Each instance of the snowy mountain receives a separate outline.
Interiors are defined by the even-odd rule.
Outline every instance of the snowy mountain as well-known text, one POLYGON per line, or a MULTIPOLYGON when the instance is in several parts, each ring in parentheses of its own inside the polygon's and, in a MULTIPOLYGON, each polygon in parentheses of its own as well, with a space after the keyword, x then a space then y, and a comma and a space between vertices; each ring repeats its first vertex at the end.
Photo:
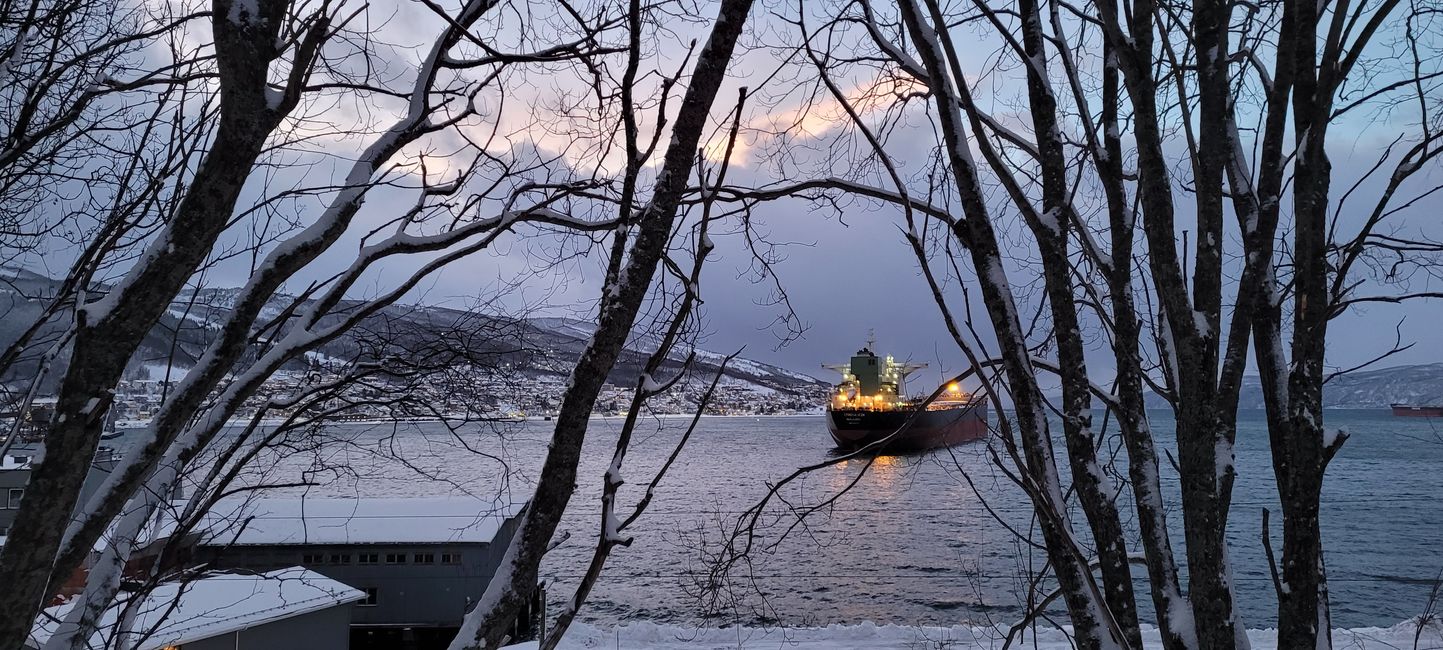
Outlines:
MULTIPOLYGON (((1324 386, 1324 408, 1384 408, 1394 403, 1421 405, 1443 404, 1443 363, 1408 365, 1358 371, 1335 377, 1324 386)), ((1261 409, 1265 407, 1259 378, 1254 375, 1244 376, 1239 402, 1239 409, 1261 409)), ((1146 397, 1149 408, 1166 408, 1167 404, 1160 396, 1149 392, 1146 397)))
MULTIPOLYGON (((1409 365, 1355 372, 1336 377, 1324 386, 1324 405, 1328 408, 1362 408, 1385 407, 1393 403, 1420 405, 1427 404, 1443 404, 1443 363, 1409 365)), ((1257 395, 1257 408, 1262 408, 1261 396, 1257 395)))
MULTIPOLYGON (((516 318, 437 306, 393 305, 362 321, 354 330, 310 353, 308 361, 346 360, 409 352, 421 347, 445 346, 487 359, 516 378, 554 378, 568 374, 592 335, 594 323, 572 318, 516 318)), ((170 366, 172 378, 191 366, 218 332, 236 298, 238 289, 206 289, 180 294, 141 346, 126 375, 134 379, 160 379, 170 366)), ((24 269, 0 268, 0 347, 8 346, 40 314, 47 297, 55 295, 59 282, 24 269)), ((757 360, 737 358, 727 365, 725 384, 731 389, 802 397, 819 395, 830 387, 818 379, 757 360)), ((635 336, 618 360, 609 380, 618 385, 633 385, 654 343, 650 336, 635 336)), ((693 370, 699 377, 711 377, 726 355, 698 349, 693 370)), ((675 350, 663 370, 679 371, 689 350, 675 350)), ((263 319, 278 316, 291 297, 283 296, 264 312, 263 319)), ((14 374, 20 377, 34 370, 33 365, 20 367, 14 374)), ((44 342, 58 327, 51 326, 37 338, 44 342)), ((349 305, 343 303, 337 311, 344 311, 349 305)))

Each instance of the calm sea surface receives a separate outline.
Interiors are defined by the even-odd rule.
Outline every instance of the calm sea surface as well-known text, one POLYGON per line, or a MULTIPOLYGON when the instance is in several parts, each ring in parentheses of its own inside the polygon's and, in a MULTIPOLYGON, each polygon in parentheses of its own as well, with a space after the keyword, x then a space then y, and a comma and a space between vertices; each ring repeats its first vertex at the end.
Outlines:
MULTIPOLYGON (((992 465, 984 442, 919 456, 879 457, 857 481, 866 461, 851 460, 816 471, 780 491, 787 503, 773 502, 755 530, 752 554, 722 583, 706 580, 708 567, 740 516, 794 469, 832 458, 822 417, 704 418, 659 488, 649 510, 632 529, 632 546, 616 549, 582 619, 605 623, 634 619, 679 623, 711 621, 797 625, 871 621, 919 624, 1006 622, 1016 616, 1028 575, 1043 565, 1043 557, 1009 532, 1030 530, 1030 511, 1018 490, 992 465), (833 504, 799 521, 788 506, 807 507, 832 499, 833 504)), ((1393 417, 1381 410, 1328 411, 1327 426, 1345 428, 1352 437, 1328 470, 1323 517, 1335 626, 1351 627, 1391 624, 1421 611, 1443 559, 1443 421, 1393 417)), ((266 459, 256 473, 270 483, 310 482, 314 486, 281 488, 281 493, 338 496, 470 495, 524 499, 540 467, 552 422, 530 422, 448 429, 438 424, 330 427, 323 445, 297 445, 266 459)), ((1241 605, 1249 627, 1271 626, 1275 605, 1261 540, 1261 512, 1272 508, 1274 544, 1280 549, 1280 526, 1262 412, 1242 414, 1237 449, 1239 474, 1229 530, 1241 605)), ((572 506, 562 526, 571 538, 549 555, 543 570, 553 604, 569 596, 590 555, 600 524, 598 494, 621 420, 593 420, 572 506)), ((685 419, 649 419, 642 427, 624 466, 623 512, 636 502, 685 429, 685 419)), ((1164 447, 1173 447, 1171 414, 1153 412, 1154 427, 1164 447)), ((1167 466, 1163 479, 1176 505, 1176 473, 1167 466)), ((1183 521, 1176 509, 1170 520, 1177 538, 1183 521)), ((1129 502, 1123 513, 1130 527, 1135 519, 1129 502)), ((1150 610, 1145 592, 1139 591, 1140 605, 1150 610)), ((1113 430, 1107 444, 1120 447, 1113 430)))

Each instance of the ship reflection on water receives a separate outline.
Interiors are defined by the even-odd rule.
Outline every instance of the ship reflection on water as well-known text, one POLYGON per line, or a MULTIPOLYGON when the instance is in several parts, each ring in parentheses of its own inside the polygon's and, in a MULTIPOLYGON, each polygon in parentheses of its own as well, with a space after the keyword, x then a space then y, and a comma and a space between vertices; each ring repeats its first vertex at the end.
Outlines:
POLYGON ((863 496, 870 502, 895 496, 900 488, 906 484, 906 476, 914 464, 913 460, 920 458, 923 454, 915 453, 908 456, 882 454, 846 459, 835 464, 827 477, 827 489, 834 494, 840 494, 846 489, 863 496), (865 472, 859 479, 857 474, 865 472))
MULTIPOLYGON (((995 556, 1003 546, 973 492, 958 481, 947 480, 953 456, 938 450, 930 452, 867 455, 836 460, 807 492, 815 501, 840 494, 826 516, 809 522, 809 536, 785 544, 780 551, 798 574, 809 576, 814 590, 800 592, 793 607, 825 610, 831 619, 877 620, 879 599, 885 599, 909 621, 980 620, 976 615, 1010 603, 1004 558, 995 556)), ((971 470, 981 470, 986 462, 981 445, 951 450, 971 470)))

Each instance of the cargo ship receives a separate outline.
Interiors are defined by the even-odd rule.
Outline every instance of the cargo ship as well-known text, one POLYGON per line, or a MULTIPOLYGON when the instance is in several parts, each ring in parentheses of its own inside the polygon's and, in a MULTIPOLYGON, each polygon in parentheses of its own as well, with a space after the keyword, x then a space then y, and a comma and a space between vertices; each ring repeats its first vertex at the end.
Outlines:
POLYGON ((1443 405, 1420 405, 1390 404, 1393 416, 1410 417, 1438 417, 1443 418, 1443 405))
POLYGON ((842 379, 832 394, 826 413, 829 432, 840 450, 855 450, 885 440, 878 448, 879 452, 916 451, 950 446, 983 438, 988 432, 988 414, 985 402, 954 384, 949 385, 939 398, 928 404, 921 398, 907 398, 905 388, 906 377, 927 364, 898 363, 890 356, 881 359, 872 350, 873 342, 869 341, 867 346, 858 351, 847 364, 824 364, 823 367, 841 373, 842 379))

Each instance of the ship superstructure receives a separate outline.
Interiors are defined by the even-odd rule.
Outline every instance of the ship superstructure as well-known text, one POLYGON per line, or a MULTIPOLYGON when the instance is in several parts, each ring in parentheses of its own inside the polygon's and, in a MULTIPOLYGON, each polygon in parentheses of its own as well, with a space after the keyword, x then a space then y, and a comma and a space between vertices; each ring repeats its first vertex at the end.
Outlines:
POLYGON ((906 376, 928 366, 921 363, 899 363, 891 356, 879 357, 868 347, 858 351, 847 364, 824 364, 825 368, 838 372, 843 377, 832 397, 832 409, 891 410, 908 407, 909 403, 905 387, 906 376))

